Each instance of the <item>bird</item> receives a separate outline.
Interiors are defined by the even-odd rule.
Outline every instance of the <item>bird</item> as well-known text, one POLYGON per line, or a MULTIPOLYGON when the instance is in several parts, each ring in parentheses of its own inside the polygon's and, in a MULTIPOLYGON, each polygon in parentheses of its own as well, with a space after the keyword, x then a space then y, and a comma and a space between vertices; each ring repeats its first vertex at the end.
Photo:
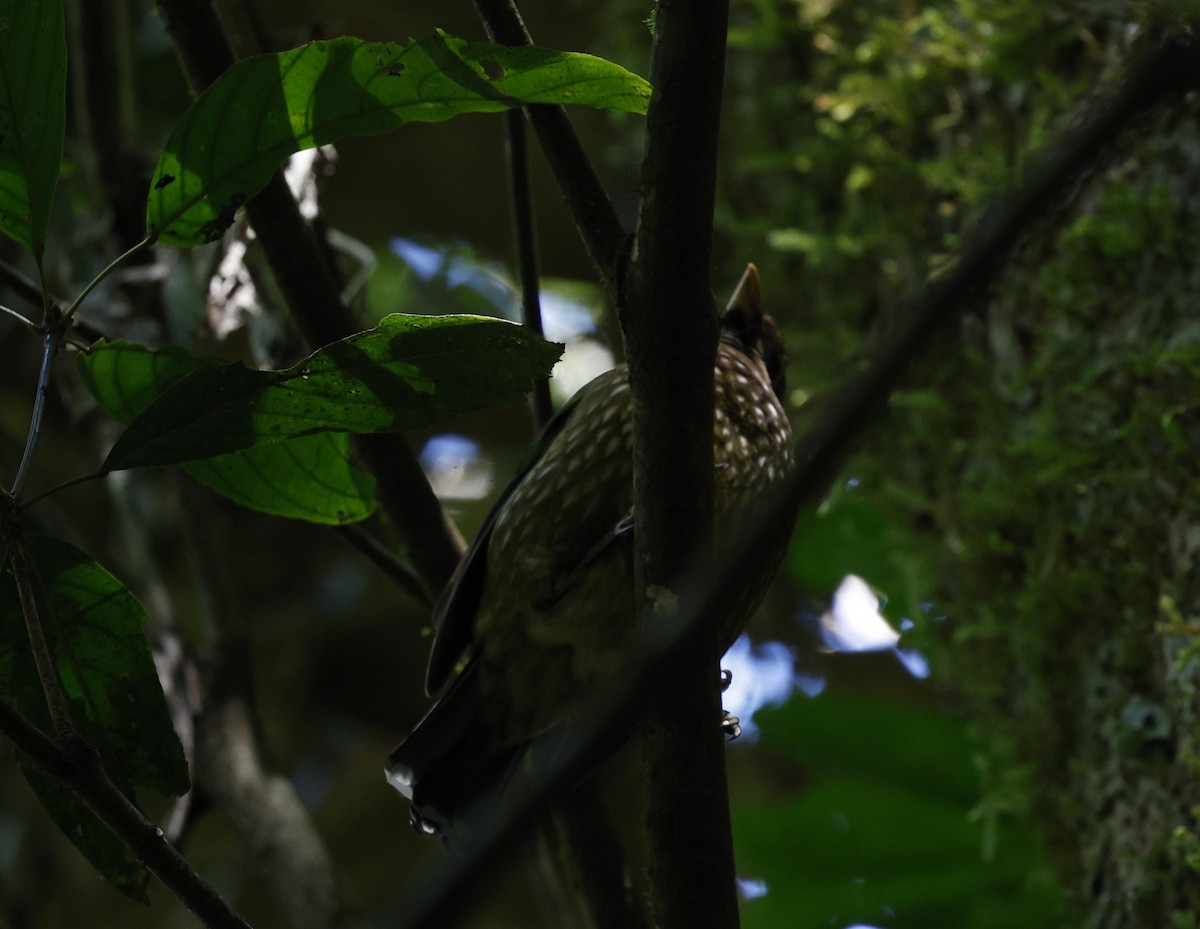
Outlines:
MULTIPOLYGON (((449 838, 461 813, 486 797, 497 798, 531 743, 568 723, 574 710, 625 666, 636 624, 633 549, 632 398, 627 367, 622 364, 588 382, 547 424, 517 475, 499 497, 433 609, 435 635, 426 675, 426 691, 437 697, 431 709, 387 759, 386 777, 410 802, 410 822, 421 832, 449 838)), ((792 429, 784 406, 786 354, 776 322, 761 309, 761 286, 756 266, 749 264, 724 311, 714 368, 715 523, 718 533, 783 482, 793 464, 792 429)), ((749 577, 721 628, 722 652, 732 644, 762 599, 782 560, 788 539, 770 541, 756 577, 749 577)))

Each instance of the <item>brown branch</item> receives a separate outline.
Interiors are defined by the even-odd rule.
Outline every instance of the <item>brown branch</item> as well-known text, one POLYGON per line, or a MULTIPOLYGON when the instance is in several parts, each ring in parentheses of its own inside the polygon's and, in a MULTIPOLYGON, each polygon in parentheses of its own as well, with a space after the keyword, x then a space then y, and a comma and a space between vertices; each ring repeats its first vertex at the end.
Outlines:
MULTIPOLYGON (((611 299, 616 303, 621 292, 630 239, 562 106, 529 106, 526 111, 540 146, 571 212, 583 242, 611 299)), ((516 47, 533 43, 513 0, 475 0, 475 6, 493 42, 516 47)))
MULTIPOLYGON (((272 271, 305 338, 314 346, 329 344, 361 329, 341 297, 339 283, 323 242, 302 216, 280 170, 260 193, 245 207, 272 271)), ((364 460, 376 478, 380 501, 400 533, 410 556, 429 593, 439 592, 455 569, 465 545, 448 519, 404 436, 385 434, 359 437, 358 446, 364 460)), ((158 7, 174 43, 194 94, 200 92, 235 62, 228 42, 209 0, 158 0, 158 7)))

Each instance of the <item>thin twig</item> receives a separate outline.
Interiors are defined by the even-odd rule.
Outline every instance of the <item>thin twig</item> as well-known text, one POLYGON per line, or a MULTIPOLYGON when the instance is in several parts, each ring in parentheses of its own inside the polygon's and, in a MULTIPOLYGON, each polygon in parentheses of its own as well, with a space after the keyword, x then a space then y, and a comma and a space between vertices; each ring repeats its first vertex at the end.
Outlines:
MULTIPOLYGON (((68 302, 44 289, 39 284, 5 261, 0 260, 0 282, 8 287, 31 304, 44 309, 47 302, 51 305, 64 306, 68 302)), ((94 341, 104 336, 94 325, 76 314, 71 321, 73 329, 79 332, 90 341, 94 341)), ((32 328, 37 329, 37 325, 20 314, 5 307, 0 308, 14 316, 32 328)))
POLYGON ((416 601, 427 606, 433 606, 432 599, 412 567, 398 559, 385 545, 359 525, 353 524, 336 527, 338 534, 357 551, 373 563, 416 601))
MULTIPOLYGON (((510 110, 505 113, 507 136, 515 248, 521 289, 522 309, 522 322, 539 336, 545 336, 540 300, 538 263, 528 165, 528 152, 523 113, 518 110, 510 110)), ((535 381, 532 402, 536 425, 541 429, 554 415, 548 377, 535 381)))
POLYGON ((148 236, 117 257, 86 285, 82 292, 74 299, 65 315, 65 319, 71 319, 84 301, 105 278, 123 264, 154 243, 154 237, 148 236))
MULTIPOLYGON (((582 239, 611 300, 615 303, 619 300, 623 284, 624 268, 630 245, 630 236, 624 228, 564 109, 558 106, 539 105, 526 108, 543 153, 572 214, 582 239)), ((494 42, 516 47, 533 43, 513 0, 475 0, 476 9, 494 42)))
POLYGON ((4 305, 0 304, 0 311, 14 318, 27 328, 34 331, 39 329, 38 325, 19 312, 4 305))
POLYGON ((41 432, 41 427, 45 409, 45 401, 48 391, 51 366, 62 334, 61 319, 49 320, 42 327, 43 351, 30 426, 25 447, 11 490, 13 497, 19 495, 23 483, 41 432))

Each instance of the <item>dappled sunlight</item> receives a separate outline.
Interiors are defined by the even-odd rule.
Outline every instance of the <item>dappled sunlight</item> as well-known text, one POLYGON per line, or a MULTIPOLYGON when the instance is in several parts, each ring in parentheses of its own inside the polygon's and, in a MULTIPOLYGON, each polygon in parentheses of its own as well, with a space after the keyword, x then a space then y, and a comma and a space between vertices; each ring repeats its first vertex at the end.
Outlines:
POLYGON ((749 635, 742 634, 723 658, 721 665, 733 675, 730 684, 723 696, 723 708, 740 719, 742 732, 741 741, 751 742, 758 736, 758 729, 753 720, 754 714, 763 707, 781 705, 798 689, 810 697, 815 696, 824 689, 825 683, 819 676, 797 672, 793 648, 779 641, 768 641, 754 646, 749 635))
POLYGON ((768 891, 768 887, 765 881, 757 879, 753 879, 737 878, 738 891, 742 899, 747 900, 751 900, 758 899, 767 895, 768 891))
MULTIPOLYGON (((519 317, 521 302, 519 290, 508 269, 500 262, 473 255, 463 243, 428 241, 395 236, 390 242, 391 250, 421 283, 445 290, 435 311, 468 310, 478 313, 478 307, 459 306, 463 301, 452 297, 452 292, 462 288, 481 300, 497 315, 512 319, 519 317)), ((575 281, 543 281, 539 297, 543 328, 546 339, 566 345, 563 354, 553 373, 551 388, 556 406, 561 406, 581 387, 614 366, 614 355, 597 336, 597 318, 600 311, 598 290, 575 281)), ((414 307, 423 312, 431 311, 431 307, 414 307)))
POLYGON ((464 436, 455 434, 442 434, 430 438, 420 452, 419 460, 436 495, 443 500, 477 500, 483 498, 490 490, 493 480, 493 467, 491 461, 481 455, 481 448, 478 443, 464 436))
POLYGON ((892 650, 912 676, 922 679, 928 677, 930 672, 928 661, 917 651, 898 648, 900 635, 880 612, 880 600, 870 586, 860 577, 852 574, 845 577, 834 595, 830 610, 821 617, 821 633, 826 647, 831 651, 848 653, 892 650))

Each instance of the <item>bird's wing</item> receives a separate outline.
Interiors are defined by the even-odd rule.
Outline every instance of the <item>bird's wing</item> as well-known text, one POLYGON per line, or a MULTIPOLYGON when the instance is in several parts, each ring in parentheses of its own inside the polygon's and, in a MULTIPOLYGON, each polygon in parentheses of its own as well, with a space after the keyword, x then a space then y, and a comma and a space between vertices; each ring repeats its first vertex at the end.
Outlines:
POLYGON ((488 547, 499 514, 516 488, 541 457, 556 435, 562 430, 579 403, 579 394, 575 394, 549 421, 537 438, 516 474, 496 501, 434 607, 432 617, 435 630, 435 636, 426 673, 426 692, 432 695, 445 686, 458 662, 472 642, 476 615, 480 604, 487 575, 488 547))
POLYGON ((570 571, 564 573, 547 600, 538 604, 541 609, 548 609, 578 582, 581 574, 608 552, 612 546, 624 540, 632 539, 634 527, 634 514, 632 508, 588 550, 570 571))

